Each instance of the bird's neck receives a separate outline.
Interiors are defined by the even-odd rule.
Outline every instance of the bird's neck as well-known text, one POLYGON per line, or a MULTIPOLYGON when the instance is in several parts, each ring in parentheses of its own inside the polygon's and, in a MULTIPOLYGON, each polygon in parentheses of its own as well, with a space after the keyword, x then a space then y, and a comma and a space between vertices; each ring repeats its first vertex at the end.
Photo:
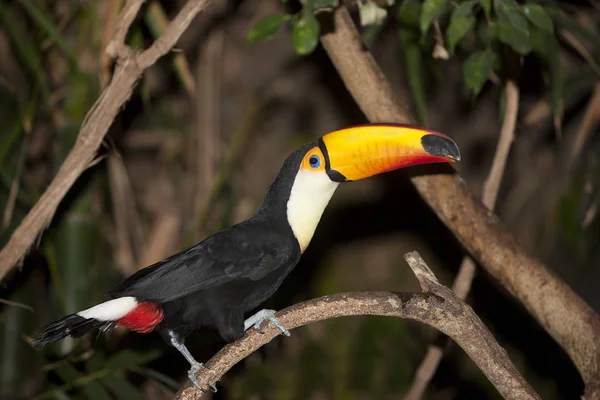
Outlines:
POLYGON ((297 175, 292 186, 289 198, 287 202, 286 213, 287 220, 295 236, 299 243, 302 253, 307 248, 312 238, 323 213, 339 183, 331 181, 326 174, 312 171, 300 170, 297 175))
POLYGON ((295 174, 287 174, 278 176, 269 189, 263 203, 256 216, 261 219, 269 219, 271 224, 284 224, 290 228, 299 245, 302 252, 307 248, 313 236, 317 226, 326 207, 339 183, 331 181, 326 174, 310 171, 300 170, 295 174))

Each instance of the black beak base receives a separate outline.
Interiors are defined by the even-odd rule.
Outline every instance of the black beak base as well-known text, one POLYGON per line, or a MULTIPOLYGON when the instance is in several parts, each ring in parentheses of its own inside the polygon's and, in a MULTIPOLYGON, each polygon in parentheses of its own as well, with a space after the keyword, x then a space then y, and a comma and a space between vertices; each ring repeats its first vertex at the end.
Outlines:
POLYGON ((455 142, 450 139, 449 138, 433 134, 427 134, 421 138, 421 143, 423 147, 426 152, 432 155, 451 159, 456 161, 460 161, 461 157, 458 147, 455 142))

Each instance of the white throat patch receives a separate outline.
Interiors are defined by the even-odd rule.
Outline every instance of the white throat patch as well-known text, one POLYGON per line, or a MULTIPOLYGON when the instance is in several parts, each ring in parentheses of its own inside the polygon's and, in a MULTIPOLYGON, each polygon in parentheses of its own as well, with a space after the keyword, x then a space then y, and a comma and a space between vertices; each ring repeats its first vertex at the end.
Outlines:
POLYGON ((331 180, 324 171, 313 171, 300 169, 295 178, 287 205, 287 218, 291 228, 300 245, 302 253, 307 248, 311 240, 322 215, 327 205, 339 184, 331 180))

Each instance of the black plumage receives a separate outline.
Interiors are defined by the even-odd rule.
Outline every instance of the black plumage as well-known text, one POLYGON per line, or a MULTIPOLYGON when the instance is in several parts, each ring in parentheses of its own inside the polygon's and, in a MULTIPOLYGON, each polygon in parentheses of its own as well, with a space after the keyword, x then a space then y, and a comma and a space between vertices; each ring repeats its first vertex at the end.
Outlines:
POLYGON ((310 143, 297 150, 289 156, 267 193, 262 206, 254 216, 245 221, 227 228, 207 238, 191 248, 141 270, 127 278, 108 293, 111 298, 130 296, 162 305, 165 319, 156 328, 165 338, 169 337, 168 330, 174 331, 180 339, 202 326, 216 327, 224 340, 232 341, 244 334, 244 314, 257 307, 272 295, 299 261, 301 254, 300 246, 287 220, 285 199, 289 198, 294 180, 305 152, 318 144, 310 143))
POLYGON ((32 344, 38 346, 70 336, 80 336, 87 331, 96 328, 106 331, 114 326, 123 326, 140 333, 147 333, 156 330, 190 362, 189 379, 200 388, 194 374, 204 366, 195 360, 183 343, 186 336, 201 326, 215 327, 226 341, 234 341, 251 327, 259 329, 264 321, 270 321, 286 336, 289 332, 274 316, 274 310, 262 310, 245 319, 246 314, 272 296, 299 261, 301 254, 309 244, 322 214, 339 183, 357 180, 398 168, 426 163, 456 161, 460 159, 458 148, 452 140, 443 134, 408 126, 389 124, 370 124, 335 131, 321 137, 318 141, 304 145, 289 156, 266 194, 263 204, 254 216, 247 220, 218 232, 190 248, 134 273, 109 292, 110 300, 48 324, 32 344))

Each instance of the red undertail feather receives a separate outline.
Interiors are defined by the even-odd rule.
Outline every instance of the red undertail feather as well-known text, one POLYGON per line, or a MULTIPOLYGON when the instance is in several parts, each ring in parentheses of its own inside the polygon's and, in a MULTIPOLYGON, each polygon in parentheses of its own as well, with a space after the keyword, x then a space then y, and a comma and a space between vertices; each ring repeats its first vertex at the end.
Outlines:
POLYGON ((155 303, 147 301, 139 302, 135 308, 123 317, 115 321, 116 324, 128 328, 133 331, 140 333, 148 333, 154 330, 154 329, 163 319, 163 310, 161 306, 155 303))

